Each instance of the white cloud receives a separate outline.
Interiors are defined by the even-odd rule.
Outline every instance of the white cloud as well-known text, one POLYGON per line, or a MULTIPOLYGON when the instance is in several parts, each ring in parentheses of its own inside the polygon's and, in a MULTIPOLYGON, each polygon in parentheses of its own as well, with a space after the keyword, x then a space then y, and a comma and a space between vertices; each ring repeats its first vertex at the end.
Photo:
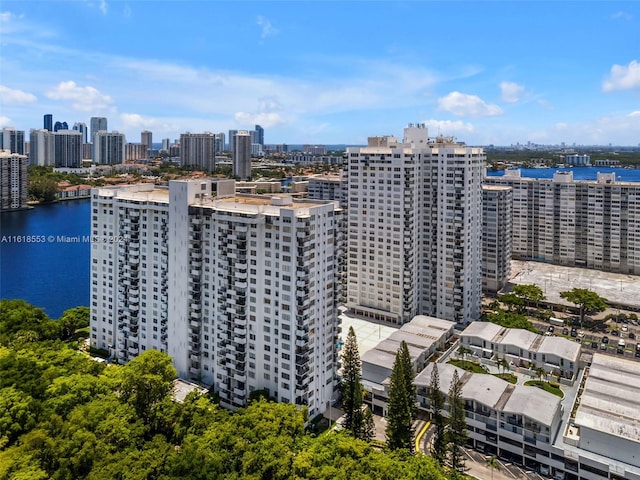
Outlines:
POLYGON ((31 103, 36 101, 37 97, 30 93, 17 89, 12 89, 3 85, 0 85, 0 101, 5 104, 14 104, 31 103))
POLYGON ((628 114, 629 117, 640 117, 640 110, 636 110, 628 114))
POLYGON ((74 81, 62 82, 52 90, 46 93, 47 97, 56 100, 68 100, 72 102, 72 107, 77 110, 86 112, 99 110, 107 108, 113 101, 110 96, 101 93, 95 88, 90 86, 82 87, 78 86, 74 81))
POLYGON ((99 8, 103 15, 106 15, 108 11, 108 5, 106 1, 105 0, 101 0, 99 6, 99 8))
POLYGON ((619 11, 611 15, 612 20, 613 19, 620 20, 632 20, 633 16, 630 14, 626 12, 622 11, 619 11))
POLYGON ((12 123, 11 119, 9 117, 2 115, 0 115, 0 125, 1 127, 8 126, 12 123))
POLYGON ((117 127, 124 131, 151 130, 158 133, 172 133, 182 129, 172 120, 164 119, 141 115, 134 113, 123 113, 119 115, 121 124, 117 127))
POLYGON ((278 34, 279 30, 272 26, 271 22, 267 18, 263 16, 258 16, 257 21, 256 20, 257 25, 261 27, 261 38, 264 39, 271 36, 278 34))
POLYGON ((446 96, 438 99, 438 105, 440 110, 446 111, 460 117, 482 117, 502 115, 502 108, 496 105, 488 104, 479 97, 475 95, 466 94, 456 91, 450 93, 446 96))
POLYGON ((500 88, 501 92, 502 100, 508 103, 514 103, 518 102, 521 98, 525 90, 524 86, 513 82, 504 81, 500 83, 500 88))
POLYGON ((440 134, 448 136, 452 135, 457 136, 461 134, 467 134, 475 132, 475 127, 470 123, 466 123, 460 120, 453 121, 451 120, 442 120, 430 119, 422 122, 428 126, 430 136, 432 137, 440 134))
POLYGON ((288 123, 284 117, 278 113, 274 112, 267 113, 267 112, 253 114, 244 112, 236 112, 234 115, 235 121, 242 125, 253 125, 258 124, 265 128, 271 128, 288 123))
POLYGON ((640 63, 633 59, 628 66, 613 64, 610 74, 603 83, 603 91, 608 92, 620 90, 628 90, 638 88, 640 88, 640 63))

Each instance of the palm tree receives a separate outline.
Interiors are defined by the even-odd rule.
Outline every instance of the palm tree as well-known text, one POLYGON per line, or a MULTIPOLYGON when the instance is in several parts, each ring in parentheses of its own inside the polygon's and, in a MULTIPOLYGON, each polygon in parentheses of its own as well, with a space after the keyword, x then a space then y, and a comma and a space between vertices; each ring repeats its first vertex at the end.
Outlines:
POLYGON ((499 464, 497 460, 496 456, 491 456, 485 459, 485 465, 490 469, 491 473, 491 480, 493 480, 493 473, 494 469, 499 469, 499 464))
POLYGON ((541 382, 543 378, 547 373, 544 368, 540 367, 537 367, 535 370, 538 375, 540 379, 541 382))

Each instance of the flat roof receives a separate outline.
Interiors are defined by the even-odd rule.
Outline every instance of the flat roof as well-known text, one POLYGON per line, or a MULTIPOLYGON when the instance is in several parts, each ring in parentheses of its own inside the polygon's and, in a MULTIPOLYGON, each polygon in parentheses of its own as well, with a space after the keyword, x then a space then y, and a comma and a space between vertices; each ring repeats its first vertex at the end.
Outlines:
POLYGON ((564 338, 552 336, 542 336, 542 340, 537 350, 538 353, 548 354, 552 354, 562 358, 573 360, 573 362, 578 362, 581 352, 581 344, 564 338))
POLYGON ((592 429, 613 436, 640 443, 640 364, 631 360, 595 353, 588 374, 575 418, 575 423, 582 428, 592 429))
POLYGON ((505 405, 502 411, 522 415, 544 425, 550 426, 560 408, 561 401, 560 397, 534 386, 528 386, 516 385, 505 405))
POLYGON ((487 341, 492 342, 501 331, 506 330, 505 328, 493 323, 487 322, 482 322, 476 321, 470 323, 464 330, 460 336, 472 336, 480 338, 487 341))
POLYGON ((522 329, 505 329, 507 330, 500 342, 500 344, 505 345, 512 345, 516 347, 521 348, 525 350, 531 350, 531 348, 538 337, 538 334, 522 329))

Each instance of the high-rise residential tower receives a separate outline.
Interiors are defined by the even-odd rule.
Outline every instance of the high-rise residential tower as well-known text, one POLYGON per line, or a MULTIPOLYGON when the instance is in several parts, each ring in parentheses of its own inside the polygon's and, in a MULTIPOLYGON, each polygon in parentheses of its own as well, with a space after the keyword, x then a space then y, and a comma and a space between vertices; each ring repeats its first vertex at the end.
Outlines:
POLYGON ((53 131, 53 115, 51 114, 45 114, 44 117, 43 128, 48 131, 53 131))
POLYGON ((12 153, 16 153, 22 155, 25 153, 24 148, 25 144, 24 140, 25 132, 20 130, 16 130, 10 127, 5 127, 2 131, 0 137, 0 151, 4 150, 8 150, 12 153))
POLYGON ((255 133, 256 131, 255 138, 255 143, 257 143, 264 147, 264 129, 259 125, 255 125, 255 133))
POLYGON ((27 156, 6 150, 0 150, 0 210, 7 210, 23 208, 27 208, 27 156))
POLYGON ((46 129, 30 129, 30 139, 29 144, 30 148, 29 157, 29 161, 30 165, 47 166, 55 165, 54 150, 54 133, 46 129))
POLYGON ((482 178, 485 156, 482 149, 468 147, 450 137, 429 138, 426 126, 410 124, 405 130, 402 143, 394 137, 371 137, 367 147, 347 148, 349 193, 348 288, 347 307, 367 317, 399 324, 405 323, 419 313, 465 324, 480 318, 481 283, 482 178))
POLYGON ((76 122, 73 127, 73 130, 80 131, 82 135, 82 143, 84 144, 88 143, 88 132, 87 125, 84 123, 80 122, 76 122))
POLYGON ((495 294, 507 285, 511 269, 511 258, 513 193, 511 188, 506 186, 483 185, 483 223, 482 246, 482 281, 483 291, 490 294, 495 294))
POLYGON ((92 235, 96 238, 122 238, 120 243, 92 244, 92 274, 91 345, 106 350, 121 361, 130 360, 145 350, 156 349, 169 353, 181 378, 198 380, 219 392, 221 405, 232 408, 245 406, 251 391, 262 390, 279 401, 308 406, 311 417, 323 412, 331 399, 336 368, 335 237, 335 202, 294 201, 289 197, 235 196, 233 180, 170 181, 168 188, 142 185, 118 189, 95 189, 92 194, 92 235))
POLYGON ((69 130, 60 130, 53 133, 53 151, 56 167, 62 167, 77 168, 81 166, 83 157, 83 149, 82 136, 79 131, 69 130))
POLYGON ((180 149, 181 165, 194 167, 204 171, 213 172, 215 169, 215 135, 209 132, 199 133, 190 133, 188 132, 180 135, 180 149))
POLYGON ((94 136, 94 140, 92 148, 93 153, 92 158, 93 162, 99 164, 106 164, 110 165, 117 164, 121 164, 125 162, 125 151, 126 139, 124 134, 114 131, 115 132, 98 131, 94 136))
POLYGON ((231 130, 231 128, 228 132, 229 149, 232 154, 233 154, 234 148, 234 137, 237 133, 239 131, 235 129, 231 130))
POLYGON ((90 130, 91 142, 94 142, 94 136, 97 132, 102 131, 107 131, 107 117, 91 117, 90 122, 90 130))
POLYGON ((233 176, 241 179, 242 180, 251 180, 251 156, 252 150, 251 137, 249 131, 238 131, 233 138, 234 147, 233 150, 233 176))
POLYGON ((147 130, 141 132, 141 145, 146 145, 146 147, 147 151, 153 149, 153 147, 152 132, 147 130))

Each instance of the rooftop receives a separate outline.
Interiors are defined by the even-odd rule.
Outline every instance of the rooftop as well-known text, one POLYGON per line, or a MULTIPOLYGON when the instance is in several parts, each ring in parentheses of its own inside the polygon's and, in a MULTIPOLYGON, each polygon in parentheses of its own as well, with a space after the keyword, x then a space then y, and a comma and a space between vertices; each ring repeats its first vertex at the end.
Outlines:
POLYGON ((579 427, 592 429, 611 435, 640 443, 640 363, 624 359, 595 353, 593 359, 576 414, 575 423, 579 427))

